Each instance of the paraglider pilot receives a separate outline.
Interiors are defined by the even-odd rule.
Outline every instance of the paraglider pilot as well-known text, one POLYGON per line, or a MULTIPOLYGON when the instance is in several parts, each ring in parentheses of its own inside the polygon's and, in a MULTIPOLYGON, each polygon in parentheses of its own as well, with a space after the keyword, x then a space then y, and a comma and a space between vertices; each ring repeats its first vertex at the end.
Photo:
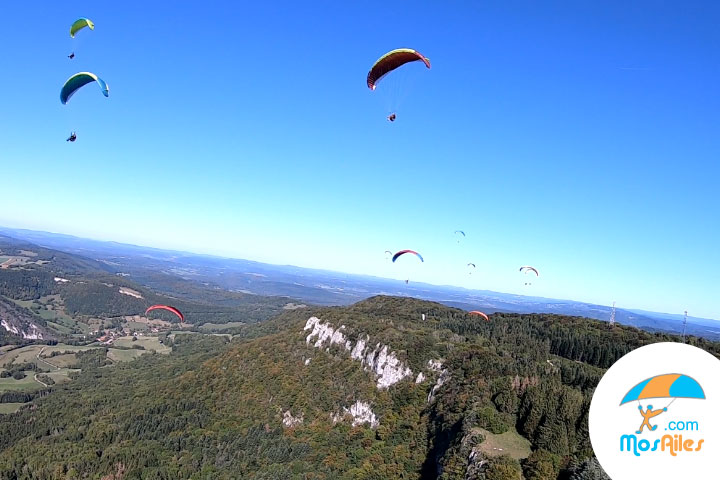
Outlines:
POLYGON ((70 138, 69 136, 66 140, 66 141, 73 142, 75 142, 77 138, 77 136, 75 132, 71 132, 70 138))

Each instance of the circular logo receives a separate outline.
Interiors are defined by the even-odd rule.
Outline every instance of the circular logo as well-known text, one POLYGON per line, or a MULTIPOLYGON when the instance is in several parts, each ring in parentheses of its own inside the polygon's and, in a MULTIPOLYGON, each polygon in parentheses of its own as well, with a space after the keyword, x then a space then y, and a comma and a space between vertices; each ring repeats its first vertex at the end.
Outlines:
POLYGON ((658 343, 645 346, 626 354, 608 369, 595 390, 589 412, 589 432, 593 449, 602 467, 612 480, 636 480, 640 478, 666 479, 691 478, 707 478, 708 473, 715 471, 720 448, 720 361, 704 350, 680 343, 658 343))

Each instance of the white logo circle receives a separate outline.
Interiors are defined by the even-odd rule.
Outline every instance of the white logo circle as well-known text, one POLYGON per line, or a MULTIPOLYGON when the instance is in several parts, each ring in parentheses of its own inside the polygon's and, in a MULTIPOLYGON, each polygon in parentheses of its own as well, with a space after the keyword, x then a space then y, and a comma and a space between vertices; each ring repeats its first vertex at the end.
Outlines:
POLYGON ((611 366, 600 381, 593 396, 589 413, 589 433, 594 452, 606 473, 614 480, 636 480, 640 478, 650 478, 654 480, 692 478, 717 478, 717 464, 720 452, 720 361, 708 352, 692 346, 678 343, 658 343, 645 346, 628 353, 611 366))

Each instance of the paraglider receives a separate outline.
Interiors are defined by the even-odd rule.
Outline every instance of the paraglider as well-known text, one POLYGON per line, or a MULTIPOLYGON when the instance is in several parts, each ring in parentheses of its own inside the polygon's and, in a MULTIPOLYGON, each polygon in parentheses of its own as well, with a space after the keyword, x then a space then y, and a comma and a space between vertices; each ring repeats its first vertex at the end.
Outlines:
POLYGON ((66 141, 73 142, 75 142, 77 138, 77 136, 75 132, 73 131, 70 136, 66 139, 66 141))
POLYGON ((80 18, 73 23, 70 28, 70 37, 75 39, 75 34, 82 29, 87 27, 91 30, 94 30, 94 23, 90 19, 84 18, 80 18))
POLYGON ((402 250, 396 253, 395 253, 392 259, 393 263, 401 256, 405 254, 413 254, 417 256, 420 260, 421 262, 425 262, 422 256, 417 252, 412 250, 402 250))
POLYGON ((68 100, 81 88, 89 83, 96 82, 100 88, 102 93, 105 97, 109 97, 109 87, 105 81, 104 81, 96 75, 90 72, 79 72, 69 78, 62 87, 60 95, 61 104, 67 104, 68 100))
POLYGON ((456 230, 454 233, 457 239, 457 243, 459 244, 461 240, 465 238, 466 236, 465 232, 461 230, 456 230))
POLYGON ((145 312, 146 317, 150 311, 161 309, 168 311, 178 316, 181 322, 184 322, 184 316, 179 310, 174 307, 167 305, 154 305, 147 308, 145 312))
MULTIPOLYGON (((392 50, 381 57, 374 63, 367 75, 367 85, 369 89, 375 91, 380 80, 390 73, 406 64, 414 62, 423 62, 428 69, 430 68, 430 61, 420 53, 412 49, 404 48, 392 50)), ((400 88, 400 80, 395 76, 395 80, 381 90, 388 91, 388 101, 392 97, 388 109, 391 113, 385 118, 392 123, 396 120, 397 116, 398 97, 400 93, 405 93, 406 88, 400 88)))
POLYGON ((468 274, 472 274, 472 272, 476 267, 477 266, 473 263, 468 263, 467 265, 469 272, 468 270, 468 274))
POLYGON ((420 53, 414 50, 406 48, 401 48, 389 52, 378 59, 372 67, 367 76, 367 85, 371 90, 375 90, 380 79, 392 71, 409 62, 421 61, 425 63, 426 67, 430 68, 430 61, 420 53))
MULTIPOLYGON (((523 266, 521 267, 520 267, 519 271, 525 273, 526 275, 530 273, 531 272, 535 273, 536 277, 540 275, 539 274, 538 270, 531 266, 523 266)), ((530 285, 533 283, 529 282, 526 282, 525 285, 530 285)))
MULTIPOLYGON (((85 28, 92 30, 94 30, 94 23, 90 20, 86 18, 80 18, 73 23, 70 28, 70 38, 75 39, 76 34, 81 30, 85 28)), ((75 51, 74 51, 67 57, 72 60, 75 56, 75 51)), ((73 40, 74 46, 78 47, 77 40, 73 40)))
POLYGON ((483 317, 486 321, 489 321, 489 317, 484 313, 480 311, 471 311, 467 313, 470 315, 475 315, 483 317))
POLYGON ((392 251, 387 250, 383 253, 385 253, 385 256, 386 260, 390 260, 393 256, 393 255, 392 251))

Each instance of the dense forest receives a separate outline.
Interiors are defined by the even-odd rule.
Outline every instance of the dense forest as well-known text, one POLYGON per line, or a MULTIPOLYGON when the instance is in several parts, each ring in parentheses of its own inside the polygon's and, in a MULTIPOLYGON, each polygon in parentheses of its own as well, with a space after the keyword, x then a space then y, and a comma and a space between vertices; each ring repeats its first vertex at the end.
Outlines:
MULTIPOLYGON (((105 478, 387 479, 392 478, 454 480, 554 479, 571 480, 607 478, 593 457, 587 429, 589 400, 606 367, 630 350, 654 342, 678 340, 671 337, 585 319, 550 315, 494 314, 489 323, 439 304, 403 298, 375 297, 349 307, 289 311, 263 323, 242 327, 234 338, 194 334, 175 336, 171 355, 145 355, 135 362, 108 367, 97 350, 81 355, 82 373, 72 383, 56 386, 13 415, 0 416, 0 479, 105 478), (377 375, 361 365, 342 343, 329 343, 317 348, 307 338, 306 322, 313 315, 352 342, 364 338, 371 347, 384 345, 412 375, 386 388, 377 388, 377 375), (486 447, 509 438, 529 445, 507 455, 486 447), (350 407, 358 401, 370 406, 377 424, 357 420, 350 407), (442 362, 442 370, 428 367, 430 360, 442 362)), ((720 345, 692 339, 699 346, 717 355, 720 345)))

